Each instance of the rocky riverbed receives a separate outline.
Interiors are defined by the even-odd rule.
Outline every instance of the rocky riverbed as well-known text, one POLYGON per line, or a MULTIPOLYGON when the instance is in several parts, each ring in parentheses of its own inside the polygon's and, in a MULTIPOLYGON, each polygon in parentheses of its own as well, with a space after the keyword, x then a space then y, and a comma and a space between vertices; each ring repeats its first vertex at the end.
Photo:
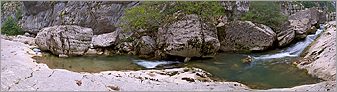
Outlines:
POLYGON ((299 91, 336 91, 336 39, 336 21, 332 21, 325 25, 326 29, 320 36, 320 37, 315 40, 307 50, 304 54, 305 55, 303 59, 302 59, 297 62, 296 63, 299 68, 303 68, 308 70, 308 73, 312 75, 320 78, 326 81, 319 83, 316 84, 299 86, 291 88, 275 89, 270 89, 270 91, 284 91, 288 90, 299 91))
POLYGON ((181 68, 176 69, 154 70, 126 71, 107 71, 99 73, 81 73, 73 72, 61 69, 49 69, 47 65, 43 64, 37 64, 31 57, 36 54, 30 49, 28 45, 18 42, 9 41, 7 40, 1 39, 1 90, 6 91, 107 91, 111 90, 130 91, 162 91, 166 90, 168 91, 177 90, 175 91, 192 90, 207 91, 212 90, 216 91, 217 90, 237 91, 250 90, 247 86, 236 82, 213 82, 207 77, 208 73, 204 72, 205 71, 199 69, 181 68))
MULTIPOLYGON (((210 79, 208 73, 200 69, 192 68, 183 68, 159 70, 120 71, 106 71, 98 73, 71 72, 71 71, 60 69, 50 69, 46 64, 38 64, 32 58, 35 54, 35 52, 31 50, 31 46, 20 42, 6 40, 2 38, 1 41, 1 90, 6 91, 52 91, 50 90, 59 91, 104 91, 114 90, 127 91, 161 91, 165 90, 176 91, 190 90, 199 91, 233 91, 256 90, 237 82, 217 82, 210 79)), ((263 90, 264 91, 336 91, 336 85, 335 81, 336 71, 334 60, 335 54, 330 54, 335 52, 335 48, 334 39, 336 35, 336 27, 335 22, 330 22, 327 26, 327 30, 313 43, 306 54, 311 56, 311 53, 325 48, 321 53, 317 53, 317 56, 309 58, 321 57, 310 62, 302 61, 309 57, 306 57, 302 60, 300 60, 298 66, 303 67, 308 70, 310 74, 326 80, 326 81, 315 84, 303 85, 290 88, 282 88, 263 90), (321 42, 330 43, 326 45, 321 42), (319 68, 324 67, 326 68, 319 68)))

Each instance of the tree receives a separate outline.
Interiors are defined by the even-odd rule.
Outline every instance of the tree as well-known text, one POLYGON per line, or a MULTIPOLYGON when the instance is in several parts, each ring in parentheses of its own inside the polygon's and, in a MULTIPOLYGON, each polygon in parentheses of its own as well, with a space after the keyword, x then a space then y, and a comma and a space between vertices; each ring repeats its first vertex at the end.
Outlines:
POLYGON ((174 17, 173 19, 175 13, 180 12, 186 14, 196 14, 200 16, 203 20, 205 20, 209 21, 214 20, 215 17, 220 16, 224 14, 224 10, 220 2, 210 1, 188 1, 166 2, 162 1, 152 2, 148 2, 144 1, 139 5, 132 8, 126 10, 125 15, 121 18, 124 23, 123 22, 121 26, 125 29, 123 30, 130 30, 128 31, 141 29, 148 30, 157 30, 158 27, 170 22, 174 20, 174 17))
POLYGON ((246 20, 266 25, 274 29, 278 27, 287 20, 287 16, 283 15, 281 12, 280 6, 278 3, 278 2, 258 1, 255 1, 250 3, 250 8, 249 12, 248 12, 243 16, 242 16, 241 20, 246 20))
POLYGON ((1 33, 3 33, 9 35, 17 35, 22 34, 24 33, 21 28, 17 23, 15 19, 11 16, 9 16, 6 20, 5 22, 4 20, 4 23, 1 28, 1 33))

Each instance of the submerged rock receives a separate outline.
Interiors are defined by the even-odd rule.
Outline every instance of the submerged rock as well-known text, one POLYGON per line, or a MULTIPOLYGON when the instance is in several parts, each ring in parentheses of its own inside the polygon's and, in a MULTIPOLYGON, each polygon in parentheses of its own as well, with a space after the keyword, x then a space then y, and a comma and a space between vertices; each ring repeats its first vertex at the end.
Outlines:
POLYGON ((231 22, 230 22, 224 26, 223 26, 218 29, 218 34, 220 42, 221 43, 220 50, 225 51, 260 51, 265 50, 273 46, 273 44, 276 39, 276 35, 274 31, 269 27, 261 24, 255 24, 249 21, 233 21, 231 22))
POLYGON ((52 52, 53 54, 58 55, 82 55, 89 49, 92 37, 93 36, 92 29, 73 25, 61 25, 59 26, 55 26, 43 28, 37 35, 35 41, 38 46, 41 50, 47 50, 52 52))
POLYGON ((219 45, 219 40, 217 38, 215 26, 209 25, 200 21, 199 17, 196 15, 187 15, 177 21, 172 23, 173 24, 168 24, 160 28, 159 27, 157 38, 158 45, 161 50, 162 50, 167 54, 175 56, 188 57, 211 57, 218 51, 220 44, 219 45))
POLYGON ((250 64, 253 60, 253 58, 252 57, 248 55, 247 57, 241 60, 243 62, 241 63, 250 64))

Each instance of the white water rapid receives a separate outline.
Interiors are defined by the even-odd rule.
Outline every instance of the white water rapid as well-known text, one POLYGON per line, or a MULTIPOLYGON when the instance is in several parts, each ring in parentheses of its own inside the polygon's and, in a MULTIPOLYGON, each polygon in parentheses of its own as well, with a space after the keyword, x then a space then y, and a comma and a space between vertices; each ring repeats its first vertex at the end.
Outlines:
POLYGON ((295 44, 282 50, 278 53, 264 55, 258 56, 254 56, 253 59, 258 59, 262 60, 271 59, 287 57, 295 57, 299 56, 308 45, 310 45, 310 43, 314 41, 317 36, 323 31, 323 28, 321 24, 321 28, 316 30, 315 34, 311 34, 306 37, 305 40, 298 42, 295 44))

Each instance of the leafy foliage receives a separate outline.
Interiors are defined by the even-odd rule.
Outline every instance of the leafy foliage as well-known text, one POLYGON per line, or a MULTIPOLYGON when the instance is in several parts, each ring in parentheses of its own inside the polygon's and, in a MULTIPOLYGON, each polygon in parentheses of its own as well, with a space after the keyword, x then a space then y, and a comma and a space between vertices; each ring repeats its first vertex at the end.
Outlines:
POLYGON ((242 16, 241 20, 246 20, 266 25, 274 29, 278 27, 287 20, 287 16, 286 16, 281 13, 280 6, 277 2, 260 1, 256 1, 254 2, 250 2, 250 11, 245 14, 246 15, 242 16))
POLYGON ((297 3, 301 3, 304 7, 304 8, 319 7, 327 7, 328 10, 326 11, 331 12, 335 12, 336 10, 334 6, 333 7, 332 2, 335 2, 333 1, 297 1, 297 3))
POLYGON ((149 2, 145 2, 140 5, 126 10, 125 14, 122 18, 126 23, 123 24, 125 25, 122 25, 123 28, 127 30, 140 29, 151 29, 156 27, 159 26, 160 22, 161 22, 161 18, 164 16, 160 14, 160 10, 155 6, 158 4, 160 4, 160 2, 152 2, 154 3, 149 2))
POLYGON ((4 10, 4 4, 9 1, 0 1, 1 9, 2 10, 4 10))
POLYGON ((224 14, 225 13, 224 10, 223 6, 220 3, 220 2, 201 1, 193 1, 195 2, 189 1, 183 1, 179 2, 176 2, 176 5, 169 9, 168 11, 173 11, 168 13, 174 13, 174 11, 177 11, 179 10, 187 14, 196 14, 204 18, 202 19, 206 19, 208 18, 220 16, 224 14))
POLYGON ((19 9, 19 7, 16 7, 16 9, 15 16, 17 20, 23 19, 22 18, 22 13, 23 15, 22 10, 19 9))
POLYGON ((9 35, 16 35, 23 34, 23 32, 21 28, 17 23, 15 19, 11 16, 9 16, 4 22, 4 23, 1 28, 1 33, 3 33, 9 35))
POLYGON ((126 22, 121 25, 125 30, 136 30, 140 29, 149 30, 155 30, 160 26, 173 20, 175 19, 171 17, 173 17, 175 13, 180 12, 186 14, 196 14, 202 17, 202 19, 207 20, 211 20, 218 16, 225 14, 223 8, 219 2, 194 1, 187 1, 171 2, 155 1, 157 2, 152 1, 150 2, 144 1, 139 5, 135 7, 126 10, 125 14, 122 18, 122 22, 126 22))

